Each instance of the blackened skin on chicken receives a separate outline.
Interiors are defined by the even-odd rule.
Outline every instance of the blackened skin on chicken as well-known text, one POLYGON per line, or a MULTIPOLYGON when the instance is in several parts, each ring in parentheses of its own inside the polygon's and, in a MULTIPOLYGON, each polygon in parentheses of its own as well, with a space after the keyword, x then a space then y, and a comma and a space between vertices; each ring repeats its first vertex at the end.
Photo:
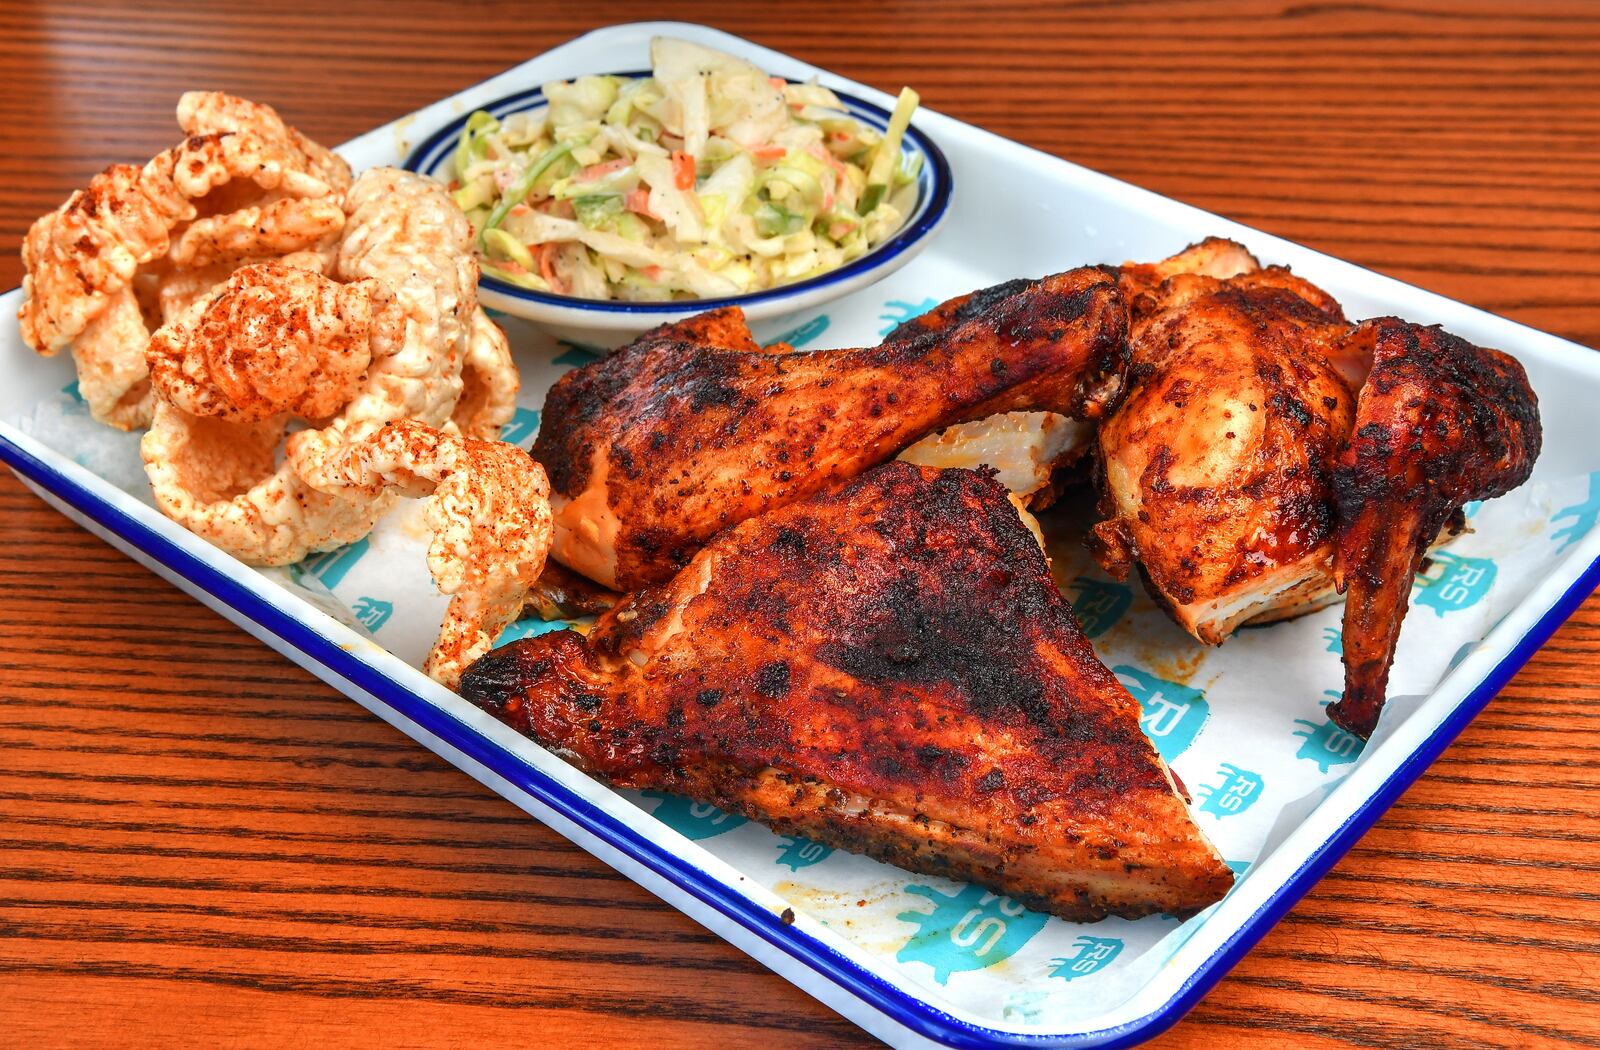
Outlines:
POLYGON ((1342 698, 1327 709, 1334 723, 1365 739, 1376 727, 1385 697, 1387 681, 1412 582, 1429 545, 1466 502, 1500 496, 1526 481, 1542 446, 1537 400, 1520 363, 1504 353, 1479 347, 1434 327, 1421 327, 1392 317, 1363 322, 1345 341, 1345 357, 1372 362, 1358 401, 1352 438, 1333 471, 1339 530, 1335 567, 1337 583, 1347 594, 1342 633, 1347 684, 1342 698))
POLYGON ((1025 290, 1034 282, 1027 279, 1014 279, 999 284, 954 297, 923 313, 898 325, 883 338, 885 343, 908 342, 933 333, 948 332, 958 325, 981 315, 1005 299, 1025 290))
POLYGON ((629 590, 671 578, 715 532, 848 478, 888 459, 927 434, 961 422, 1016 410, 1049 410, 1081 419, 1099 418, 1119 397, 1127 364, 1126 320, 1113 271, 1085 268, 962 298, 921 331, 906 329, 878 347, 794 354, 755 350, 736 312, 652 332, 616 354, 563 376, 548 395, 534 454, 551 476, 556 560, 610 588, 629 590))
MULTIPOLYGON (((757 353, 763 352, 763 348, 753 337, 744 318, 743 311, 737 307, 722 307, 691 316, 683 320, 660 326, 644 334, 632 344, 632 348, 656 344, 688 343, 708 348, 757 353)), ((790 348, 783 343, 772 347, 772 352, 787 352, 790 348)))
POLYGON ((638 592, 600 619, 587 637, 567 630, 517 642, 483 658, 462 677, 462 695, 589 772, 624 787, 664 789, 737 812, 778 829, 921 872, 974 882, 1072 921, 1163 912, 1187 916, 1222 897, 1232 874, 1195 825, 1164 763, 1139 728, 1140 706, 1093 653, 1005 490, 984 472, 928 469, 896 461, 721 533, 668 584, 638 592))

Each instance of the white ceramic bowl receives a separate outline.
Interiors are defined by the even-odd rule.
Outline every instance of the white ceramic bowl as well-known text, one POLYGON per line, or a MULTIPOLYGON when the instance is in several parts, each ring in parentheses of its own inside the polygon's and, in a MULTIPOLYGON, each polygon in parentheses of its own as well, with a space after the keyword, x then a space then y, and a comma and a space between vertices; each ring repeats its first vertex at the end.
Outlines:
MULTIPOLYGON (((498 279, 486 270, 480 284, 480 300, 488 307, 531 320, 565 341, 598 350, 615 349, 651 328, 719 306, 740 305, 752 325, 763 331, 777 331, 801 314, 874 284, 898 270, 924 249, 945 219, 953 187, 949 165, 939 147, 913 125, 904 136, 902 150, 921 159, 916 203, 899 230, 867 254, 832 271, 772 289, 724 298, 659 302, 592 300, 532 291, 498 279)), ((456 142, 469 114, 463 114, 435 132, 411 153, 405 164, 406 169, 438 177, 450 162, 456 142)), ((543 109, 547 102, 538 87, 509 95, 480 108, 502 120, 514 113, 543 109)), ((881 130, 887 126, 890 113, 878 106, 842 92, 836 92, 848 111, 860 121, 881 130)), ((617 74, 626 77, 644 77, 646 72, 617 74)))

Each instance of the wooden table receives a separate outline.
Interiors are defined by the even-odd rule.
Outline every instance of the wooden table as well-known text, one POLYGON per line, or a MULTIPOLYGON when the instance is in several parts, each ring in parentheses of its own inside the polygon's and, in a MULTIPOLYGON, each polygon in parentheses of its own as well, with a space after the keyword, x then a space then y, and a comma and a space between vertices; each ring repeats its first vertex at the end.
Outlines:
MULTIPOLYGON (((6 475, 0 487, 0 1042, 6 1045, 493 1043, 680 1046, 715 1044, 848 1045, 867 1041, 855 1028, 49 510, 6 475)), ((682 5, 671 16, 712 23, 885 89, 914 83, 930 106, 1046 150, 1578 341, 1600 346, 1600 7, 1571 2, 1085 3, 1042 20, 1031 4, 928 0, 830 5, 793 0, 780 4, 682 5)), ((1600 601, 1590 600, 1344 862, 1161 1044, 1173 1046, 1466 1046, 1600 1040, 1600 601)), ((143 159, 175 139, 170 109, 182 89, 214 86, 271 102, 318 140, 337 143, 602 23, 663 16, 662 5, 348 3, 252 4, 200 14, 176 4, 8 4, 0 15, 0 287, 18 282, 17 243, 26 225, 109 161, 143 159)))

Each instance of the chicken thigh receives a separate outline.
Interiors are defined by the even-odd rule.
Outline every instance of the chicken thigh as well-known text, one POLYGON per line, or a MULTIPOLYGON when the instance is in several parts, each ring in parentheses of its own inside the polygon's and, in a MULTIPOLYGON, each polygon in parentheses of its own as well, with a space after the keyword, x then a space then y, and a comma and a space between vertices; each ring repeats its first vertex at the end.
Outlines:
POLYGON ((896 461, 738 525, 713 539, 668 583, 638 592, 601 618, 587 637, 568 630, 519 641, 481 658, 462 678, 462 695, 587 771, 624 787, 666 789, 737 812, 778 829, 929 874, 976 882, 1028 905, 1074 920, 1165 912, 1187 916, 1222 897, 1232 873, 1193 822, 1168 770, 1140 728, 1140 706, 1094 655, 1005 489, 984 472, 925 469, 896 461))
POLYGON ((1101 268, 1085 268, 965 298, 943 316, 950 322, 895 337, 874 348, 783 354, 723 344, 739 341, 736 332, 691 333, 677 325, 649 334, 621 352, 563 376, 549 393, 533 455, 549 470, 556 534, 553 557, 607 587, 628 590, 671 578, 715 532, 813 493, 891 458, 921 437, 955 423, 1018 410, 1047 410, 1084 420, 1102 415, 1120 393, 1127 363, 1126 318, 1113 272, 1101 268))

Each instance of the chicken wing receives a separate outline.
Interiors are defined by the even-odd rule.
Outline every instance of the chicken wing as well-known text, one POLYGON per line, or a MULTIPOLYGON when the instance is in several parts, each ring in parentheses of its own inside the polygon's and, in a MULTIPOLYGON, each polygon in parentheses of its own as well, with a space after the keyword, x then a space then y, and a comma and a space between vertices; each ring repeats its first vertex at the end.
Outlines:
POLYGON ((1087 268, 1018 284, 953 310, 954 323, 888 340, 874 348, 790 354, 724 348, 726 332, 710 347, 674 327, 650 334, 618 353, 563 376, 549 393, 534 454, 549 470, 556 527, 555 559, 609 587, 626 590, 671 578, 715 532, 885 462, 917 439, 951 424, 1015 410, 1048 410, 1083 419, 1101 415, 1119 394, 1127 360, 1125 321, 1113 272, 1087 268))
POLYGON ((461 679, 462 695, 579 766, 618 785, 680 792, 796 834, 926 873, 977 882, 1029 905, 1075 920, 1164 911, 1188 915, 1222 897, 1232 874, 1194 824, 1165 765, 1140 729, 1140 706, 1093 654, 1004 488, 983 473, 889 463, 843 485, 745 522, 715 538, 669 583, 636 593, 602 617, 587 637, 567 630, 520 641, 480 659, 461 679))
POLYGON ((1375 729, 1385 698, 1387 681, 1412 582, 1428 546, 1467 501, 1500 496, 1526 481, 1540 450, 1542 434, 1537 401, 1521 365, 1507 354, 1474 346, 1435 327, 1422 327, 1390 317, 1360 324, 1345 343, 1346 355, 1372 362, 1362 388, 1349 447, 1339 456, 1333 479, 1337 502, 1339 529, 1336 574, 1340 589, 1347 591, 1343 635, 1346 687, 1343 697, 1327 709, 1332 721, 1365 739, 1375 729))

